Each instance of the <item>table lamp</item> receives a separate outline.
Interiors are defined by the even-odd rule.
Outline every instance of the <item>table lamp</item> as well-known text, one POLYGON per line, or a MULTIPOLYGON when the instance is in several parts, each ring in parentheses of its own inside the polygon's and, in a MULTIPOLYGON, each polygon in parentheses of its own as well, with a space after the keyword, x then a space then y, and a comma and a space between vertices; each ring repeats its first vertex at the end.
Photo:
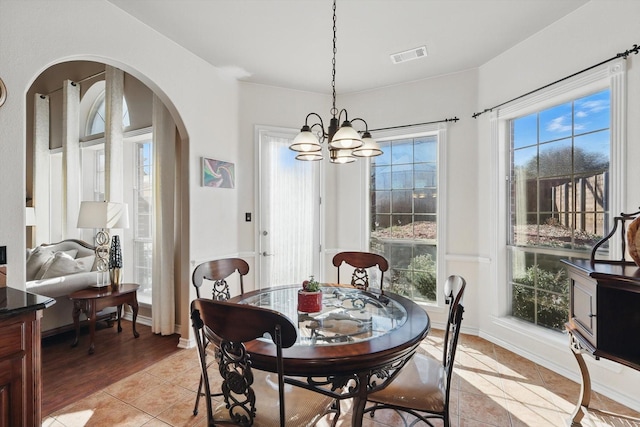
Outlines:
MULTIPOLYGON (((110 238, 109 233, 109 229, 125 229, 129 227, 128 205, 125 203, 89 201, 81 202, 78 220, 77 227, 82 228, 99 229, 96 235, 95 242, 96 264, 98 271, 104 274, 108 269, 109 245, 110 238)), ((99 284, 106 285, 106 281, 102 280, 99 284)))

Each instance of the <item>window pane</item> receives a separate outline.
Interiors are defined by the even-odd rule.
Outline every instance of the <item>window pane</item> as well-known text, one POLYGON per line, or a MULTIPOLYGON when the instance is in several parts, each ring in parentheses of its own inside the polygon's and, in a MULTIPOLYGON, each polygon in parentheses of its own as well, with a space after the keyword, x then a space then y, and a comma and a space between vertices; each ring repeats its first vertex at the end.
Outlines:
POLYGON ((538 160, 537 156, 538 152, 538 146, 515 150, 513 154, 513 162, 515 171, 524 177, 536 177, 538 174, 538 160))
POLYGON ((373 213, 391 213, 391 191, 373 191, 372 194, 372 199, 371 201, 373 209, 373 213))
POLYGON ((372 177, 371 184, 373 188, 380 190, 384 190, 391 189, 391 166, 377 166, 371 168, 372 172, 372 177))
POLYGON ((414 187, 417 188, 437 187, 437 167, 435 163, 424 163, 422 164, 414 164, 414 179, 415 183, 414 187))
POLYGON ((394 213, 412 213, 412 207, 413 197, 412 199, 413 192, 409 190, 404 190, 402 191, 394 191, 392 194, 392 204, 394 213))
POLYGON ((539 175, 540 177, 569 175, 571 173, 572 163, 572 143, 571 139, 567 139, 549 143, 541 144, 539 148, 539 175))
POLYGON ((432 136, 428 137, 418 138, 415 140, 414 151, 414 159, 415 163, 426 162, 430 162, 435 163, 437 159, 437 139, 432 136))
POLYGON ((513 134, 514 148, 521 148, 526 146, 535 145, 537 142, 537 114, 534 114, 522 117, 512 122, 513 134))
POLYGON ((393 141, 391 154, 392 158, 392 162, 394 165, 405 164, 413 164, 413 140, 400 140, 398 141, 393 141))
POLYGON ((607 130, 576 137, 575 140, 574 156, 575 158, 574 163, 575 173, 580 174, 599 173, 608 169, 610 156, 609 148, 610 144, 610 135, 608 130, 607 130))
POLYGON ((414 213, 431 213, 435 214, 437 207, 437 189, 420 189, 422 190, 417 190, 413 193, 414 209, 414 213))
POLYGON ((413 189, 413 165, 409 164, 404 165, 395 166, 395 164, 392 168, 392 189, 413 189))
POLYGON ((539 116, 540 126, 540 133, 539 142, 546 142, 572 136, 572 103, 566 103, 540 112, 539 116))
POLYGON ((575 100, 575 110, 574 117, 576 133, 584 133, 609 128, 610 114, 610 95, 608 90, 575 100))

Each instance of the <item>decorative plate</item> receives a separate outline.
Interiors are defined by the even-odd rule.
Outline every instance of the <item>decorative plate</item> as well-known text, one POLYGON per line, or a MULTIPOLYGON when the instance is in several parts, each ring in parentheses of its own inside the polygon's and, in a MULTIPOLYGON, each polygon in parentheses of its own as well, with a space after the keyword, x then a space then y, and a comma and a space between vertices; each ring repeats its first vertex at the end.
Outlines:
POLYGON ((640 227, 640 216, 631 222, 627 231, 627 242, 628 250, 629 254, 636 264, 636 265, 640 266, 640 256, 639 252, 640 248, 640 232, 637 231, 640 227))
POLYGON ((6 87, 1 78, 0 80, 0 105, 1 107, 4 103, 6 99, 7 94, 6 87))

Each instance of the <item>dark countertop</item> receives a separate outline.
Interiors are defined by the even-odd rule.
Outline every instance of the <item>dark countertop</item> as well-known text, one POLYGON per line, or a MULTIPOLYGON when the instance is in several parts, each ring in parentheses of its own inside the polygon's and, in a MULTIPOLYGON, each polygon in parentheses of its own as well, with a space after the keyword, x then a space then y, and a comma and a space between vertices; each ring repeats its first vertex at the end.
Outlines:
POLYGON ((0 290, 0 319, 10 317, 19 314, 44 309, 52 306, 55 302, 54 298, 34 294, 10 287, 2 287, 0 290))

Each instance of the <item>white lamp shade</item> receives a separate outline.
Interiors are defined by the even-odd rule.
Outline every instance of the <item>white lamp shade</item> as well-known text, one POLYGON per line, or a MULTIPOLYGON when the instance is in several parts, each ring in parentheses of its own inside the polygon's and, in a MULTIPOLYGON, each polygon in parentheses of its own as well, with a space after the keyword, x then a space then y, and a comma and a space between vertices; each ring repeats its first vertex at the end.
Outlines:
POLYGON ((351 150, 343 149, 338 150, 330 150, 330 162, 337 164, 344 164, 353 162, 356 160, 351 154, 351 150))
POLYGON ((323 159, 323 155, 319 152, 311 152, 307 153, 303 153, 299 154, 295 157, 296 160, 311 161, 318 161, 323 159))
POLYGON ((128 206, 126 203, 106 202, 84 201, 81 203, 77 227, 81 228, 124 229, 129 228, 129 223, 128 206))
POLYGON ((378 144, 374 139, 369 136, 362 139, 363 145, 357 149, 353 150, 352 155, 359 157, 372 157, 380 155, 383 153, 378 144))
POLYGON ((26 207, 26 226, 35 226, 36 224, 35 208, 33 207, 26 207))
POLYGON ((333 137, 329 145, 331 148, 338 149, 349 149, 351 150, 360 147, 363 143, 361 138, 357 131, 347 122, 340 127, 333 137))
POLYGON ((310 131, 302 131, 297 135, 292 143, 289 148, 292 150, 299 152, 317 152, 321 150, 321 146, 318 140, 317 136, 310 131))

